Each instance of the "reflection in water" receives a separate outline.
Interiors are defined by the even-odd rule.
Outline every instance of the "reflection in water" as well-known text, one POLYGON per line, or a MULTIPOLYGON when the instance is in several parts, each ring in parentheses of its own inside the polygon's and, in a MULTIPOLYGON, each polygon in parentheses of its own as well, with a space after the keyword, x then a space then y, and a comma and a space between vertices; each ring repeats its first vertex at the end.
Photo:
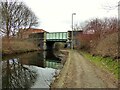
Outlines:
POLYGON ((61 64, 59 58, 57 58, 51 53, 45 52, 45 51, 43 52, 36 52, 24 54, 19 55, 15 56, 12 56, 7 59, 2 61, 2 87, 5 88, 32 88, 30 87, 39 88, 37 87, 42 88, 42 87, 46 88, 47 87, 48 89, 48 82, 50 85, 51 80, 54 75, 55 71, 55 69, 59 69, 59 68, 63 66, 61 64), (52 69, 53 67, 54 69, 52 69), (47 84, 46 82, 47 80, 47 84))
POLYGON ((33 71, 32 71, 25 67, 20 63, 19 62, 17 59, 12 59, 2 62, 3 65, 2 70, 3 68, 2 73, 2 83, 3 81, 2 86, 4 88, 29 88, 35 81, 37 74, 33 71))
POLYGON ((32 87, 30 88, 49 88, 49 86, 53 79, 53 77, 55 74, 56 69, 50 68, 43 68, 35 66, 31 66, 28 68, 32 68, 35 72, 36 71, 38 75, 36 81, 32 87))

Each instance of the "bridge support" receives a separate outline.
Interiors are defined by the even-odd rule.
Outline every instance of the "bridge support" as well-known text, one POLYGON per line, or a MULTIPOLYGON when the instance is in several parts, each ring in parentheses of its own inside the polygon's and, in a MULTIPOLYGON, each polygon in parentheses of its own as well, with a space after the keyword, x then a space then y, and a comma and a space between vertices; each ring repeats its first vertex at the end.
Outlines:
POLYGON ((46 50, 46 32, 44 32, 44 38, 43 49, 46 50))

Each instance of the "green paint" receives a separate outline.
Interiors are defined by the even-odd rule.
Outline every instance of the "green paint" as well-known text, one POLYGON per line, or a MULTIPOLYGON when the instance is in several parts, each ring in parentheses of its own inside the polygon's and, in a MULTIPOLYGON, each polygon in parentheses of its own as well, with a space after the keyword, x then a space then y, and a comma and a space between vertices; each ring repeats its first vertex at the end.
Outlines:
POLYGON ((68 35, 68 33, 66 32, 51 32, 53 33, 48 33, 46 34, 46 38, 47 40, 52 39, 67 39, 68 35))

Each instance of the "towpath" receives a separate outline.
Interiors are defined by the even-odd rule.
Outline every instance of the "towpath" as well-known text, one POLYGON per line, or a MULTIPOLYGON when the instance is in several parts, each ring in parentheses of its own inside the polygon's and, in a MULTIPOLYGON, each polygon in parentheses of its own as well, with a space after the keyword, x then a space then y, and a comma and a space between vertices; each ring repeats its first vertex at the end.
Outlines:
POLYGON ((94 64, 88 60, 86 59, 76 51, 70 51, 68 60, 67 60, 63 69, 58 77, 55 81, 52 86, 54 88, 115 88, 117 87, 117 83, 115 82, 117 82, 114 78, 112 74, 107 71, 102 70, 100 67, 98 67, 94 64))

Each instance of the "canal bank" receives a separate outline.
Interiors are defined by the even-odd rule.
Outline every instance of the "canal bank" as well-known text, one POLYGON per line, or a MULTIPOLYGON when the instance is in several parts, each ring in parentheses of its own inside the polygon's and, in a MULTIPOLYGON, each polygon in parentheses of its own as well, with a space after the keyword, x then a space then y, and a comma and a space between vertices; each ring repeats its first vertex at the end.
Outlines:
POLYGON ((56 77, 55 75, 55 80, 51 83, 50 87, 51 89, 58 88, 62 88, 64 84, 64 81, 66 77, 68 71, 67 71, 69 67, 70 61, 70 51, 68 50, 63 52, 67 52, 67 53, 64 65, 62 69, 56 77))
POLYGON ((2 40, 2 44, 0 50, 1 48, 2 54, 3 56, 13 54, 18 54, 23 53, 37 51, 42 49, 36 45, 38 44, 34 44, 36 43, 27 39, 20 39, 12 38, 8 40, 9 39, 3 38, 2 40))
POLYGON ((12 55, 25 53, 33 52, 38 51, 42 51, 42 50, 38 48, 39 49, 35 49, 23 50, 13 50, 15 51, 11 50, 7 50, 3 51, 2 49, 2 56, 12 55))

